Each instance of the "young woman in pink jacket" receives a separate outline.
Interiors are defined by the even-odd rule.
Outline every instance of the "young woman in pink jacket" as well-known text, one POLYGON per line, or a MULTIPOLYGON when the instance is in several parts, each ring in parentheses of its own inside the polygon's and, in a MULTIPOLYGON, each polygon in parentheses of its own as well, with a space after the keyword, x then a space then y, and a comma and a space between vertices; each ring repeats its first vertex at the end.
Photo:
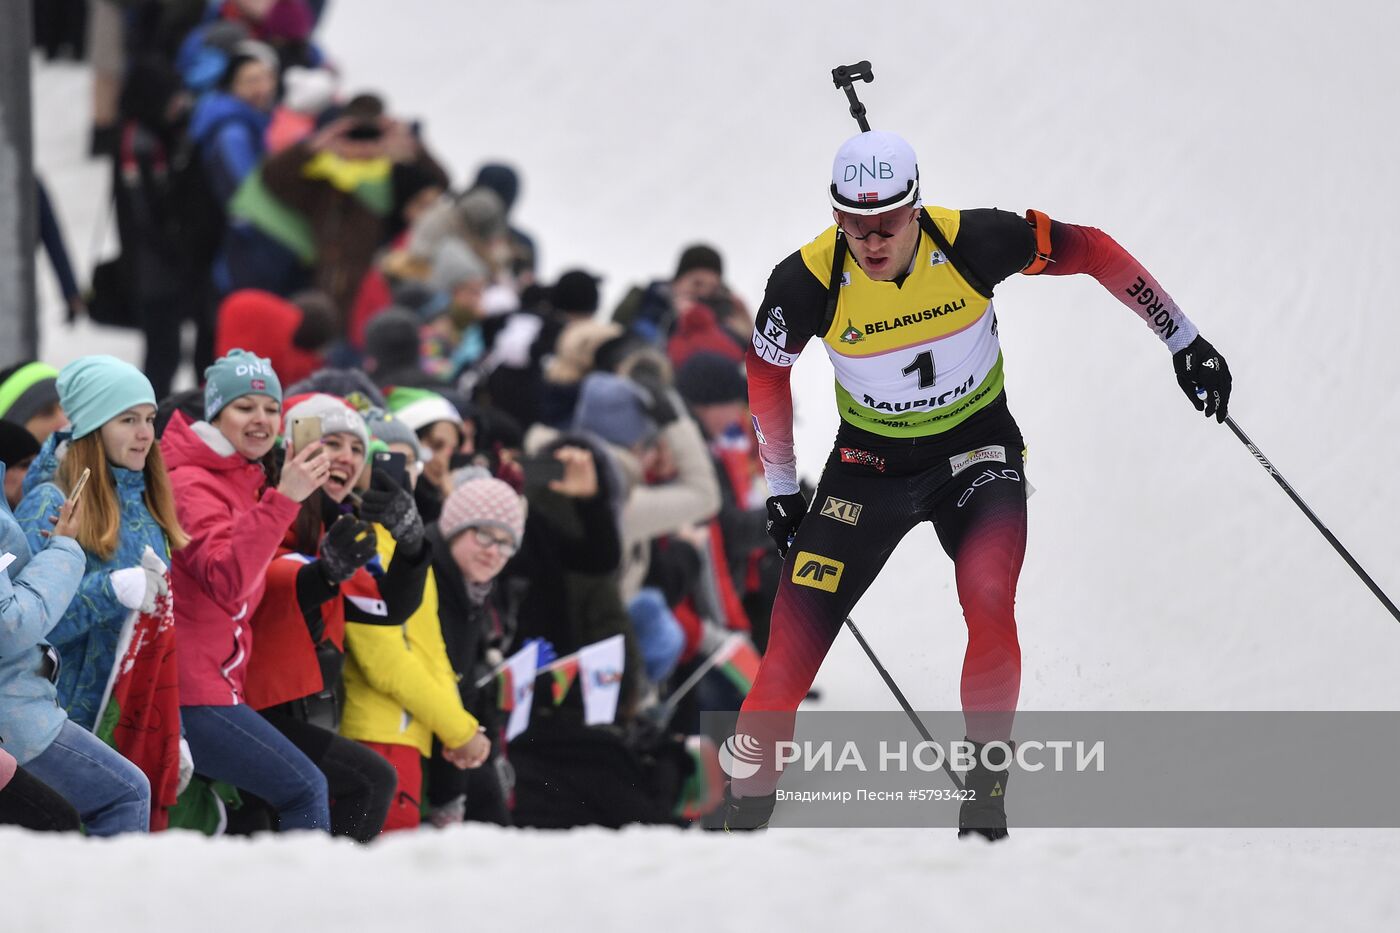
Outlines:
POLYGON ((177 412, 160 442, 171 472, 180 524, 192 540, 175 556, 172 565, 182 721, 198 774, 255 794, 277 811, 280 829, 329 830, 327 786, 323 773, 298 749, 247 704, 244 695, 246 665, 252 646, 250 619, 263 594, 268 567, 299 510, 301 502, 326 482, 330 469, 320 443, 310 444, 277 469, 271 455, 279 433, 282 392, 280 383, 268 360, 234 349, 206 369, 205 420, 191 423, 177 412))

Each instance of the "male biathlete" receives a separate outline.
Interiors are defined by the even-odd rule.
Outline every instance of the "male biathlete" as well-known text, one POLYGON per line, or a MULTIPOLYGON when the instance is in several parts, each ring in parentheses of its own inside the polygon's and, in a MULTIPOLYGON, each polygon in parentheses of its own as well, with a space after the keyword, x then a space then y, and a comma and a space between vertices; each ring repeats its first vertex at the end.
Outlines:
POLYGON ((830 192, 835 224, 777 265, 769 280, 747 356, 750 406, 769 488, 768 529, 786 562, 773 609, 767 650, 735 731, 758 738, 765 759, 757 774, 730 782, 725 807, 726 829, 765 827, 774 807, 777 778, 773 742, 791 738, 794 715, 845 618, 909 529, 930 520, 953 563, 968 636, 960 688, 968 739, 977 747, 977 766, 964 777, 975 797, 962 803, 959 834, 1005 837, 1007 770, 990 770, 982 760, 982 744, 1009 740, 1022 673, 1013 602, 1027 539, 1023 439, 1007 403, 992 290, 1012 274, 1088 274, 1143 319, 1171 353, 1178 382, 1198 411, 1224 421, 1232 382, 1225 362, 1151 275, 1109 236, 1094 228, 1053 221, 1036 210, 1021 216, 992 208, 962 211, 922 206, 915 152, 893 132, 868 131, 848 139, 835 154, 830 192), (810 508, 799 488, 793 445, 791 365, 813 335, 822 341, 835 370, 840 427, 810 508))

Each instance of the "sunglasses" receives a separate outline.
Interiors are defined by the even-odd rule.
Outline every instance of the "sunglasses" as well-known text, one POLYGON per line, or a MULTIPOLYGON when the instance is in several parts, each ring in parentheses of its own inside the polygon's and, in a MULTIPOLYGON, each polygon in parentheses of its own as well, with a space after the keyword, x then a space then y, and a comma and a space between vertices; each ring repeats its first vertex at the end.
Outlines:
POLYGON ((873 236, 883 239, 893 238, 915 219, 918 209, 910 205, 873 215, 862 215, 835 209, 837 223, 842 232, 850 239, 863 240, 873 236))

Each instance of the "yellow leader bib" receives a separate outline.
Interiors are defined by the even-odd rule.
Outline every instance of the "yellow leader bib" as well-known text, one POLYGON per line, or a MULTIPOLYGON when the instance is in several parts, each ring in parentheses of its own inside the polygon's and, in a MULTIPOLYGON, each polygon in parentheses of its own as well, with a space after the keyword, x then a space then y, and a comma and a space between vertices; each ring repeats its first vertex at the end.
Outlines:
MULTIPOLYGON (((925 232, 921 234, 912 270, 901 286, 869 279, 847 252, 838 302, 830 329, 822 338, 835 370, 837 404, 842 419, 874 434, 895 437, 923 436, 946 432, 995 400, 1003 389, 1002 358, 991 299, 976 292, 925 232)), ((800 250, 807 268, 823 283, 831 277, 837 231, 834 225, 800 250)), ((939 208, 924 208, 950 245, 956 243, 960 212, 939 208)))

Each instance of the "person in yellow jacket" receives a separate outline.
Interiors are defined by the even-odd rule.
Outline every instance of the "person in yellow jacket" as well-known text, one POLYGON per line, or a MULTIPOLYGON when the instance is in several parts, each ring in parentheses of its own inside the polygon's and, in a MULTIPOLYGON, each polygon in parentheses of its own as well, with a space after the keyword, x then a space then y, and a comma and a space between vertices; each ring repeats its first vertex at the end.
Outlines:
MULTIPOLYGON (((490 742, 476 719, 464 709, 440 627, 436 580, 429 569, 421 604, 402 626, 379 625, 372 622, 347 622, 345 635, 346 661, 343 676, 346 698, 340 733, 378 752, 396 768, 400 785, 383 828, 385 832, 419 826, 423 757, 431 754, 434 736, 442 743, 444 757, 461 769, 479 767, 489 756, 490 742)), ((410 487, 417 480, 419 451, 413 432, 390 415, 371 417, 366 420, 373 436, 408 458, 410 487)), ((390 527, 376 526, 380 562, 387 567, 396 546, 390 527)))

